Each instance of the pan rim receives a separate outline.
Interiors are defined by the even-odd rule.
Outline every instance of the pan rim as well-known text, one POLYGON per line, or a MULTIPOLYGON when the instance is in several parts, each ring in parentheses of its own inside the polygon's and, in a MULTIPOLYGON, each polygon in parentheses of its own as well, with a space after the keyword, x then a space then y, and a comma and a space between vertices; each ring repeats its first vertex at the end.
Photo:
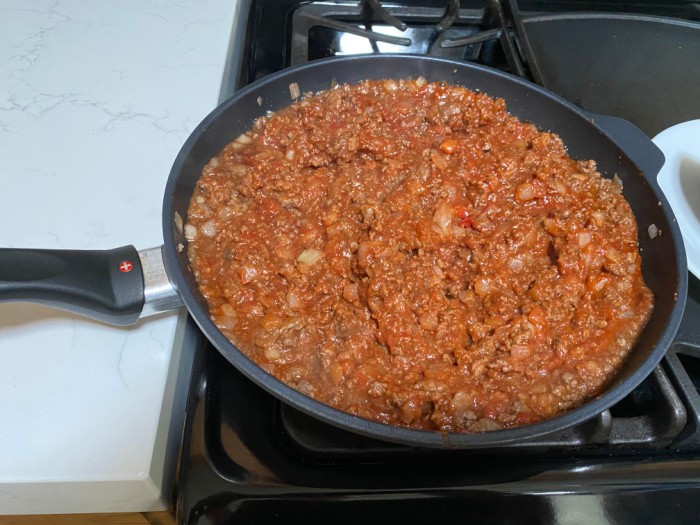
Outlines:
MULTIPOLYGON (((265 371, 251 360, 224 336, 202 308, 187 282, 184 269, 180 265, 173 225, 174 209, 174 196, 182 166, 190 151, 214 121, 231 106, 248 94, 256 92, 269 83, 277 83, 329 63, 395 60, 440 62, 462 70, 473 69, 519 84, 566 107, 569 111, 586 120, 611 142, 621 149, 612 137, 590 120, 590 115, 570 102, 543 88, 519 77, 481 65, 468 62, 406 54, 384 54, 380 55, 357 55, 322 59, 285 69, 265 77, 239 90, 208 114, 191 134, 176 157, 165 188, 163 207, 164 260, 167 273, 194 320, 210 341, 227 360, 253 382, 284 402, 314 417, 332 425, 373 438, 419 447, 442 448, 489 448, 547 435, 584 422, 596 416, 622 399, 649 375, 662 359, 672 342, 679 327, 685 305, 688 277, 680 231, 672 211, 666 202, 662 210, 668 220, 676 252, 676 270, 679 276, 674 306, 662 334, 640 367, 618 384, 578 407, 555 417, 533 424, 475 434, 449 433, 398 427, 364 419, 331 407, 313 399, 288 386, 265 371)), ((662 203, 665 199, 653 174, 643 174, 662 203)), ((629 159, 636 167, 636 161, 629 159)))

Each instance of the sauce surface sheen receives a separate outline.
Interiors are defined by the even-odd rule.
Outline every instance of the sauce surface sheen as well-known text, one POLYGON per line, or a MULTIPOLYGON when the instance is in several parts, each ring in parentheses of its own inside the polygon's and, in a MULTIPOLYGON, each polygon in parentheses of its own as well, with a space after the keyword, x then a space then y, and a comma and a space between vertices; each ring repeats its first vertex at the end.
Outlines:
POLYGON ((654 300, 641 275, 636 221, 618 183, 600 176, 593 160, 574 161, 559 138, 507 114, 505 102, 464 88, 419 80, 365 81, 305 97, 277 113, 263 118, 207 164, 192 196, 185 231, 192 268, 217 326, 239 349, 270 374, 307 395, 343 411, 391 425, 451 432, 478 432, 523 425, 553 417, 591 399, 614 376, 648 319, 654 300))

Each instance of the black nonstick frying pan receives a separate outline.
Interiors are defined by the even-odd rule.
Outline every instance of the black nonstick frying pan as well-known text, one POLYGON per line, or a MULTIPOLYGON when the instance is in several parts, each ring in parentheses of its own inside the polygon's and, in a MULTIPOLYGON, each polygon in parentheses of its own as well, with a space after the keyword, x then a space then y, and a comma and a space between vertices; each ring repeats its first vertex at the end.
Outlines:
POLYGON ((141 317, 184 305, 207 337, 225 357, 247 377, 283 401, 330 424, 371 437, 422 447, 449 448, 473 448, 497 446, 550 433, 588 420, 624 398, 653 370, 665 353, 678 329, 687 296, 687 263, 681 235, 673 213, 654 179, 665 161, 663 155, 643 133, 624 120, 585 113, 567 101, 517 77, 471 63, 408 55, 373 55, 320 60, 278 72, 244 88, 211 112, 189 137, 174 162, 165 191, 163 207, 164 246, 139 252, 130 246, 108 251, 0 250, 0 301, 29 301, 56 306, 121 326, 135 322, 141 317), (596 159, 600 171, 608 177, 618 176, 623 184, 623 191, 638 221, 643 275, 655 298, 655 308, 648 323, 618 375, 601 394, 575 410, 546 421, 517 428, 474 434, 449 434, 394 427, 362 419, 321 404, 283 384, 251 361, 226 339, 209 318, 207 306, 189 268, 182 229, 192 192, 204 165, 228 143, 250 127, 257 117, 291 104, 289 85, 297 82, 302 92, 326 90, 332 82, 353 83, 365 79, 421 77, 463 86, 505 99, 510 113, 545 130, 559 134, 574 159, 596 159), (651 238, 648 227, 653 224, 660 233, 651 238))

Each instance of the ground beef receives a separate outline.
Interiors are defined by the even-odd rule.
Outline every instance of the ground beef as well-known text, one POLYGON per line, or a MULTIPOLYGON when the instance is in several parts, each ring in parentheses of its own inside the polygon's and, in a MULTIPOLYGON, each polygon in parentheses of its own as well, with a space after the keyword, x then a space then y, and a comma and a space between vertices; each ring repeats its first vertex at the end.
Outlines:
POLYGON ((546 419, 577 406, 598 393, 615 374, 647 320, 654 301, 641 276, 635 219, 618 183, 601 177, 593 160, 572 161, 559 137, 523 123, 506 112, 505 102, 464 88, 418 80, 365 81, 303 98, 280 112, 261 119, 207 164, 193 194, 185 228, 192 267, 216 325, 237 347, 270 374, 314 399, 359 416, 392 425, 453 432, 475 432, 522 425, 546 419))

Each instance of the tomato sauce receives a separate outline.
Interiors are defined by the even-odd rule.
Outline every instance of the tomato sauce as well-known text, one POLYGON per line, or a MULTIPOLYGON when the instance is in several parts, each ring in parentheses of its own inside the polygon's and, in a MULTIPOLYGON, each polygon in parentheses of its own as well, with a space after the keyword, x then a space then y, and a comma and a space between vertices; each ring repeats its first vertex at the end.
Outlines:
POLYGON ((275 114, 263 118, 207 164, 193 194, 185 228, 192 267, 215 324, 247 356, 276 378, 321 402, 362 417, 392 425, 452 432, 479 432, 522 425, 546 419, 580 405, 600 391, 616 373, 648 319, 654 300, 641 275, 636 221, 618 183, 601 176, 593 160, 572 160, 560 138, 510 116, 503 101, 460 87, 418 80, 367 81, 304 97, 275 114))

